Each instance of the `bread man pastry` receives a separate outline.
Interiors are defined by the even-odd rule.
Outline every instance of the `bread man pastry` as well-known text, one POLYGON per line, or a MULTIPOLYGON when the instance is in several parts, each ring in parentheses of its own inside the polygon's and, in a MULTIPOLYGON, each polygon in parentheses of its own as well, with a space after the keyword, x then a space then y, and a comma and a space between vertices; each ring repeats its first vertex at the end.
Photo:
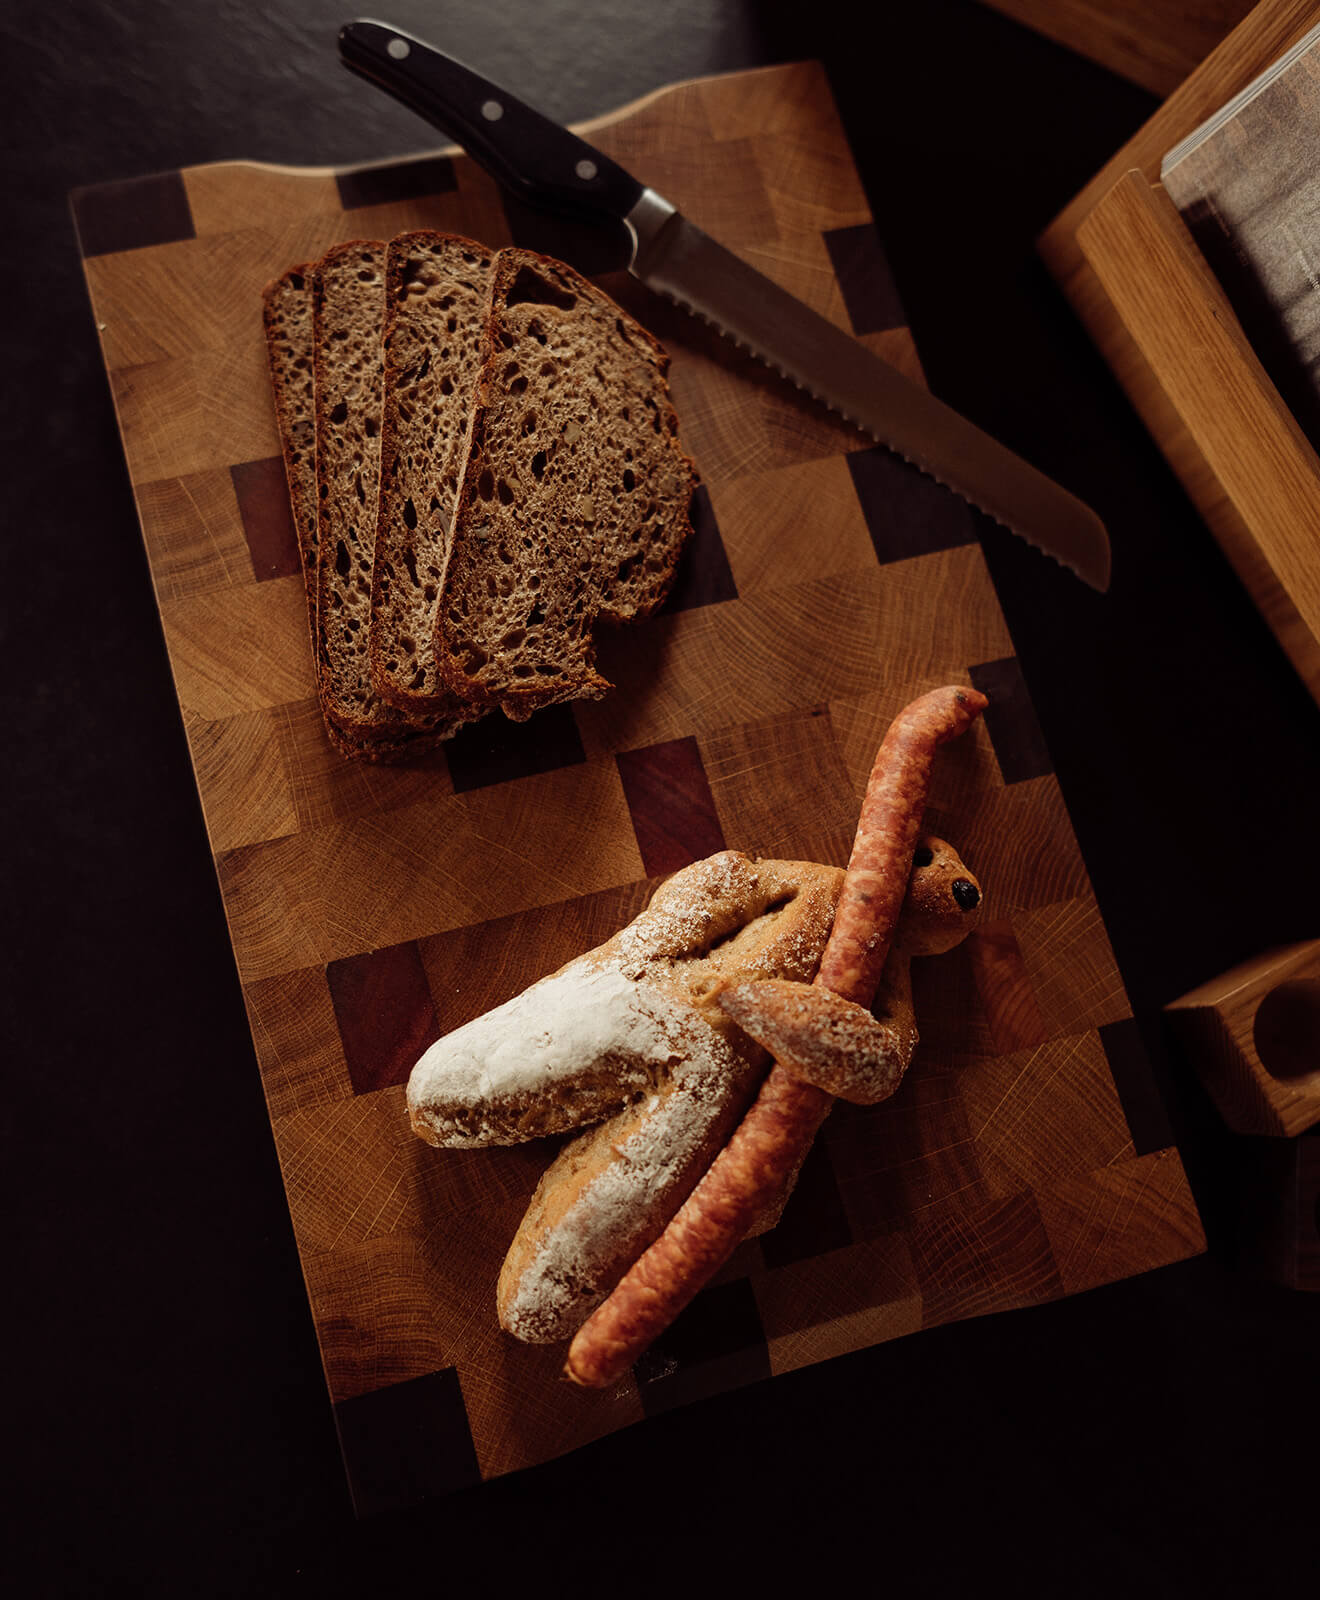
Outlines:
POLYGON ((646 910, 612 938, 512 999, 436 1042, 413 1069, 407 1095, 411 1124, 420 1137, 442 1148, 496 1145, 589 1128, 562 1148, 535 1193, 501 1275, 498 1300, 502 1325, 533 1343, 566 1338, 663 1227, 709 1165, 753 1097, 770 1061, 767 1052, 748 1038, 714 998, 730 985, 773 978, 810 981, 826 943, 843 872, 817 863, 755 859, 729 849, 683 869, 660 886, 646 910))
MULTIPOLYGON (((502 1328, 525 1342, 567 1340, 667 1225, 723 1148, 763 1082, 771 1055, 749 1035, 765 1028, 764 1010, 825 992, 809 988, 831 929, 843 872, 813 863, 758 860, 727 850, 685 869, 661 886, 647 910, 609 941, 433 1045, 414 1070, 407 1096, 414 1130, 430 1142, 449 1147, 510 1143, 579 1127, 547 1167, 508 1252, 498 1281, 497 1306, 502 1328), (749 1006, 750 1028, 738 1015, 749 1006)), ((910 956, 951 948, 975 924, 979 889, 949 844, 927 837, 920 844, 876 1017, 866 1011, 859 1071, 891 1081, 905 1069, 916 1042, 908 974, 910 956)), ((795 1166, 746 1232, 751 1236, 774 1224, 797 1175, 795 1166)))
POLYGON ((816 971, 830 928, 843 871, 811 862, 759 860, 729 849, 685 868, 660 885, 647 909, 616 935, 502 1005, 436 1041, 413 1068, 406 1096, 414 1132, 436 1147, 470 1147, 511 1144, 590 1125, 658 1092, 676 1067, 696 1055, 717 1075, 742 1071, 748 1046, 736 1026, 713 1001, 713 993, 731 983, 774 976, 806 980, 816 971))

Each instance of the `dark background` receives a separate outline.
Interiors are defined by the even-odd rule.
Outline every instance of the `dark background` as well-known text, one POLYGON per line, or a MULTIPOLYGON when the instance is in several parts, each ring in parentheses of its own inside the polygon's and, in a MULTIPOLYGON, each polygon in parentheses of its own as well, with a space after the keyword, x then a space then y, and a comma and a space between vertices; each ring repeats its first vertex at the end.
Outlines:
MULTIPOLYGON (((335 31, 355 13, 319 0, 183 5, 160 0, 76 0, 38 15, 7 7, 0 23, 5 235, 0 267, 5 343, 4 822, 7 1228, 2 1578, 15 1595, 460 1593, 642 1594, 845 1584, 920 1596, 1009 1588, 1030 1594, 1276 1594, 1314 1579, 1317 1298, 1254 1278, 1237 1238, 1243 1143, 1228 1136, 1169 1040, 1161 1054, 1171 1111, 1212 1245, 1206 1257, 1040 1309, 941 1328, 666 1415, 546 1467, 361 1525, 353 1521, 264 1104, 67 207, 70 187, 234 157, 313 165, 371 161, 436 145, 435 133, 337 65, 335 31)), ((976 5, 848 6, 629 0, 503 5, 393 0, 383 16, 451 51, 562 121, 594 116, 681 77, 812 56, 825 61, 933 389, 1096 506, 1112 532, 1115 580, 1103 599, 995 528, 986 551, 1135 1009, 1158 1047, 1163 1003, 1264 947, 1317 934, 1320 876, 1310 831, 1320 766, 1320 717, 1033 254, 1034 236, 1155 108, 1152 96, 976 5)))

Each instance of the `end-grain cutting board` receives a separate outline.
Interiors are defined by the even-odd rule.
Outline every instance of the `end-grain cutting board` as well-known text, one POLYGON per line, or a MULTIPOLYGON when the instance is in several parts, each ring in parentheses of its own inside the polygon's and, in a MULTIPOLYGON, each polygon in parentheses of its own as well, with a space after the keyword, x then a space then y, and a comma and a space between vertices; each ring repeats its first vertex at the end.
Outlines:
MULTIPOLYGON (((453 152, 351 173, 221 164, 81 191, 74 202, 86 268, 350 1480, 359 1510, 398 1503, 544 1460, 673 1405, 953 1319, 1050 1300, 1200 1252, 1203 1234, 968 511, 961 502, 630 282, 616 252, 513 209, 471 162, 453 152), (552 1147, 440 1153, 412 1137, 403 1107, 406 1073, 425 1045, 602 939, 638 911, 661 876, 720 847, 843 863, 873 752, 893 713, 920 691, 968 679, 991 696, 984 723, 940 755, 927 825, 955 841, 986 887, 986 920, 967 946, 917 969, 921 1051, 900 1093, 885 1105, 834 1110, 778 1230, 742 1250, 630 1379, 610 1393, 584 1393, 559 1381, 561 1348, 525 1348, 500 1333, 493 1308, 497 1269, 552 1147), (521 727, 492 718, 416 768, 354 766, 331 752, 317 713, 302 590, 265 370, 258 296, 265 281, 336 242, 421 226, 456 229, 493 245, 521 241, 577 261, 668 344, 684 440, 704 476, 697 536, 665 614, 606 642, 600 665, 617 687, 601 702, 554 708, 521 727)), ((920 369, 821 69, 807 63, 682 84, 593 126, 591 136, 709 231, 911 375, 920 369)))

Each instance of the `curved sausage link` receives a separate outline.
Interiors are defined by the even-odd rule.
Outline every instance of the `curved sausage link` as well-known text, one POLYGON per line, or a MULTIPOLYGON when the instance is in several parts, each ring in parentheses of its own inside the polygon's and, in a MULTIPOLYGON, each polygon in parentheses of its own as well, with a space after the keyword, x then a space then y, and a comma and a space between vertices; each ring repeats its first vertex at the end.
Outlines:
POLYGON ((774 1066, 741 1124, 664 1232, 639 1259, 573 1339, 565 1369, 566 1377, 584 1387, 604 1387, 617 1380, 706 1284, 742 1240, 759 1212, 776 1200, 795 1160, 808 1148, 834 1102, 832 1096, 774 1066))
MULTIPOLYGON (((675 1217, 577 1333, 568 1354, 564 1375, 581 1386, 604 1387, 616 1381, 687 1305, 732 1253, 761 1209, 775 1199, 830 1110, 834 1097, 775 1065, 734 1135, 675 1217)), ((872 1002, 903 900, 936 747, 967 729, 989 702, 974 690, 952 685, 924 695, 900 712, 880 745, 864 800, 858 831, 817 982, 862 1005, 872 1002)))
POLYGON ((929 785, 934 756, 938 746, 965 731, 989 702, 975 690, 954 686, 934 690, 909 704, 893 721, 877 753, 862 806, 859 824, 830 935, 815 982, 846 998, 868 1007, 873 1001, 902 906, 929 785))

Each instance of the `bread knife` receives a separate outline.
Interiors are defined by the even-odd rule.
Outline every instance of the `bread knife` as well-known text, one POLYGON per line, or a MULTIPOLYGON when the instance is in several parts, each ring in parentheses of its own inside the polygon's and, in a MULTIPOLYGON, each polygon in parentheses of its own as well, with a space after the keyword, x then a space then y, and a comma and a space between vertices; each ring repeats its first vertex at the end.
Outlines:
POLYGON ((342 27, 338 42, 343 63, 443 130, 513 195, 531 205, 584 221, 624 223, 632 243, 630 272, 646 286, 703 319, 819 401, 1103 592, 1110 582, 1110 546, 1104 524, 1088 506, 698 228, 670 203, 596 148, 441 51, 392 25, 361 18, 342 27))

